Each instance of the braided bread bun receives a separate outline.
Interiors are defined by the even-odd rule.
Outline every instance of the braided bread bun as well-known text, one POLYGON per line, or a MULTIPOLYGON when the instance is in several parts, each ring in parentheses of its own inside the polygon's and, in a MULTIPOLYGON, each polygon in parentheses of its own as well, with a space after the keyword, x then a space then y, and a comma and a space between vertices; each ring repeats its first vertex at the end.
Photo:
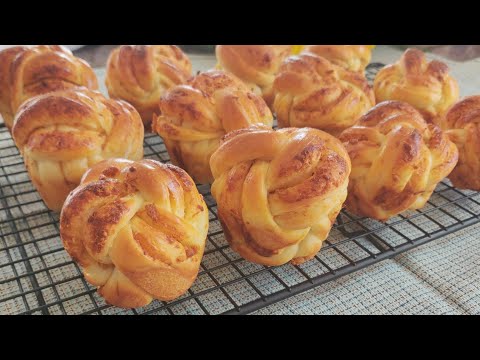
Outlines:
POLYGON ((455 187, 480 191, 480 95, 467 97, 455 104, 447 113, 442 123, 443 130, 456 145, 459 151, 459 160, 457 165, 451 173, 449 177, 455 187))
POLYGON ((57 90, 61 90, 79 86, 83 86, 94 90, 98 88, 97 80, 94 71, 86 62, 74 56, 70 50, 64 47, 56 45, 41 45, 29 48, 22 46, 15 47, 0 51, 0 112, 7 128, 11 129, 16 111, 23 102, 34 96, 57 90))
POLYGON ((347 149, 352 161, 352 169, 346 205, 349 211, 360 216, 365 216, 384 221, 406 210, 422 208, 428 200, 438 183, 452 171, 458 161, 458 149, 436 125, 426 123, 418 111, 406 103, 390 101, 377 105, 358 121, 357 125, 344 131, 340 137, 347 149))
POLYGON ((407 49, 397 63, 387 66, 379 71, 374 82, 374 89, 377 102, 392 100, 404 101, 415 107, 423 116, 427 122, 438 122, 438 120, 448 109, 452 105, 458 100, 459 94, 458 84, 454 78, 449 75, 449 70, 447 65, 439 61, 435 60, 428 63, 423 52, 416 49, 407 49))
POLYGON ((12 132, 16 144, 23 156, 30 178, 49 208, 59 212, 67 195, 78 185, 83 174, 88 168, 102 160, 114 157, 123 157, 135 160, 143 158, 143 125, 139 115, 133 107, 127 103, 106 98, 98 92, 77 88, 40 95, 25 102, 20 108, 16 116, 12 132))
POLYGON ((340 141, 328 134, 319 130, 308 128, 299 129, 291 128, 274 131, 265 127, 256 126, 227 134, 223 143, 211 158, 211 167, 215 180, 211 189, 218 206, 218 214, 227 239, 234 250, 246 259, 256 263, 273 266, 289 263, 299 264, 314 257, 327 237, 347 195, 348 179, 351 167, 348 155, 340 141))
POLYGON ((195 280, 203 254, 208 230, 208 211, 202 196, 198 192, 192 180, 182 169, 152 160, 133 161, 114 159, 101 162, 86 173, 80 186, 69 195, 62 210, 60 221, 60 234, 66 250, 81 267, 88 282, 99 288, 99 292, 107 302, 118 307, 133 308, 147 305, 154 299, 167 301, 175 299, 187 291, 195 280))
POLYGON ((353 125, 355 121, 370 109, 375 103, 373 92, 367 81, 362 75, 348 71, 333 64, 324 58, 310 53, 302 53, 301 55, 291 57, 284 62, 280 69, 273 86, 275 97, 273 109, 277 116, 279 127, 313 127, 327 132, 335 136, 339 135, 343 130, 353 125))
POLYGON ((273 97, 272 87, 275 76, 278 71, 283 60, 289 56, 295 48, 290 45, 217 45, 216 50, 216 56, 220 67, 224 70, 232 73, 245 82, 251 91, 258 95, 262 96, 268 105, 272 105, 273 97))
POLYGON ((247 87, 239 80, 232 75, 221 71, 214 70, 203 73, 188 81, 187 85, 178 86, 170 90, 161 98, 160 103, 161 116, 155 119, 152 127, 163 138, 172 162, 186 170, 194 180, 200 183, 209 183, 213 181, 209 163, 211 154, 218 148, 221 138, 228 132, 259 123, 272 126, 273 122, 272 114, 262 98, 248 91, 247 87))
POLYGON ((175 85, 185 83, 191 75, 191 64, 188 58, 178 47, 171 45, 124 45, 112 51, 107 62, 106 85, 110 96, 116 98, 128 101, 137 109, 146 125, 151 123, 153 114, 158 110, 158 101, 164 92, 175 85))
POLYGON ((305 47, 305 51, 318 55, 325 58, 334 64, 347 70, 362 74, 364 74, 364 72, 371 60, 372 50, 373 47, 368 45, 309 45, 305 47))

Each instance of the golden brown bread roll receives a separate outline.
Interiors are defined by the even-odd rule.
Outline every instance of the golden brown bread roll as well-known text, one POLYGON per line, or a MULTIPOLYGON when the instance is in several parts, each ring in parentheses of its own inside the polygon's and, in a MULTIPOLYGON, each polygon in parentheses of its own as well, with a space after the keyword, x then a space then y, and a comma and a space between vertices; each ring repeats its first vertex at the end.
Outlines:
POLYGON ((346 205, 348 211, 360 216, 365 216, 384 221, 406 210, 422 208, 429 199, 437 184, 451 172, 458 160, 458 149, 436 125, 426 123, 419 112, 406 103, 389 101, 377 105, 361 118, 356 125, 344 131, 339 138, 347 148, 352 162, 352 169, 346 205))
POLYGON ((139 115, 133 107, 127 103, 106 98, 98 92, 86 89, 77 88, 40 95, 25 102, 20 108, 16 116, 12 132, 16 144, 23 156, 30 178, 48 207, 55 211, 59 211, 68 193, 78 185, 82 176, 87 169, 96 163, 107 158, 120 157, 136 160, 143 158, 143 125, 139 115))
POLYGON ((248 91, 247 87, 239 80, 232 75, 221 71, 216 70, 203 73, 188 81, 187 85, 180 85, 170 90, 161 98, 160 103, 161 116, 155 118, 152 127, 163 139, 173 163, 185 169, 196 182, 203 183, 209 183, 213 181, 209 163, 211 154, 218 148, 221 138, 228 132, 259 123, 271 126, 273 122, 272 114, 262 98, 248 91))
POLYGON ((319 130, 308 128, 299 129, 291 128, 274 131, 265 127, 254 126, 227 134, 221 146, 211 157, 211 167, 215 180, 212 186, 212 194, 217 201, 219 217, 227 239, 234 250, 247 260, 261 264, 275 266, 290 262, 298 264, 313 258, 320 249, 330 230, 347 196, 348 179, 351 167, 350 160, 346 151, 340 141, 328 134, 319 130))
POLYGON ((339 135, 343 130, 351 126, 375 104, 373 91, 366 80, 362 75, 348 71, 333 64, 324 58, 307 52, 288 58, 282 65, 273 85, 275 97, 273 109, 277 116, 279 127, 313 127, 327 132, 335 136, 339 135))
POLYGON ((107 62, 106 84, 110 97, 125 100, 132 104, 139 112, 145 125, 149 126, 153 115, 158 109, 158 101, 163 93, 173 86, 185 83, 191 75, 191 64, 187 56, 177 46, 169 45, 124 45, 112 51, 107 62))
POLYGON ((22 103, 31 97, 53 91, 66 89, 79 86, 83 86, 94 90, 98 88, 97 80, 94 71, 86 62, 74 56, 69 49, 56 45, 42 45, 29 48, 22 46, 15 47, 0 51, 0 112, 7 127, 11 129, 16 111, 22 103))
POLYGON ((437 122, 443 116, 450 106, 456 102, 459 96, 459 91, 457 82, 453 77, 449 75, 449 70, 447 65, 439 61, 427 62, 424 53, 417 49, 407 49, 397 63, 387 66, 379 71, 374 82, 374 89, 377 103, 388 100, 395 100, 407 102, 418 110, 428 122, 437 122))
POLYGON ((295 50, 291 45, 217 45, 216 50, 216 55, 220 68, 233 74, 246 83, 250 90, 256 94, 263 96, 268 105, 271 105, 273 101, 272 87, 275 76, 279 69, 282 62, 286 58, 295 50))
POLYGON ((60 234, 66 250, 81 267, 87 281, 94 285, 109 304, 126 308, 133 308, 147 305, 154 299, 168 301, 177 298, 188 290, 197 276, 204 250, 208 227, 208 210, 192 179, 181 168, 146 159, 136 162, 120 159, 102 161, 86 173, 80 186, 69 195, 62 210, 60 221, 60 234))
POLYGON ((456 145, 459 151, 459 160, 457 165, 451 173, 449 177, 455 187, 480 191, 480 96, 473 96, 467 97, 455 104, 447 113, 442 123, 443 130, 456 145))
POLYGON ((363 75, 367 66, 371 60, 372 50, 373 46, 367 45, 309 45, 305 47, 304 51, 316 54, 325 58, 334 64, 342 67, 347 70, 362 74, 363 75))

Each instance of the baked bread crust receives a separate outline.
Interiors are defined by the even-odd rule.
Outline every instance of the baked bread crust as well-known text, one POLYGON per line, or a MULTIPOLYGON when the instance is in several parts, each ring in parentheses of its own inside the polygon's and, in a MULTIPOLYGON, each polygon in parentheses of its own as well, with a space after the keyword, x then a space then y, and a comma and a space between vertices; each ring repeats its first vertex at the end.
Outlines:
POLYGON ((476 96, 469 96, 458 102, 448 111, 442 123, 442 127, 451 140, 455 143, 459 151, 459 160, 457 165, 448 177, 456 188, 467 189, 480 191, 480 96, 476 96))
POLYGON ((284 59, 291 55, 294 48, 292 45, 217 45, 216 50, 216 55, 220 68, 233 74, 246 83, 249 89, 256 94, 262 96, 269 106, 273 103, 273 96, 272 87, 274 79, 284 59))
POLYGON ((316 54, 325 58, 334 64, 348 70, 364 75, 366 67, 367 67, 371 60, 372 52, 372 46, 366 45, 307 45, 304 50, 304 51, 316 54))
POLYGON ((351 126, 364 114, 375 105, 374 93, 367 81, 362 75, 348 71, 331 63, 327 59, 311 53, 304 52, 300 55, 288 58, 281 67, 275 79, 273 88, 275 96, 273 109, 277 116, 279 127, 313 127, 337 136, 345 129, 351 126))
POLYGON ((169 153, 172 162, 186 170, 197 183, 209 183, 213 181, 209 163, 211 154, 218 148, 221 138, 228 132, 259 123, 272 127, 273 117, 268 107, 260 96, 254 94, 238 79, 231 74, 222 71, 212 70, 200 74, 188 81, 187 84, 174 87, 162 97, 159 104, 161 115, 155 118, 152 127, 163 139, 169 153))
POLYGON ((275 131, 259 125, 227 134, 221 146, 211 157, 211 167, 215 180, 211 189, 218 206, 218 215, 228 241, 233 249, 246 259, 256 263, 272 266, 282 265, 288 262, 299 264, 314 257, 327 237, 347 195, 348 179, 351 167, 350 160, 346 151, 340 141, 328 134, 319 130, 308 128, 289 128, 275 131))
POLYGON ((52 210, 59 212, 66 197, 79 183, 82 176, 88 168, 102 160, 114 157, 123 157, 135 160, 143 158, 143 139, 144 135, 143 124, 137 111, 127 102, 105 98, 101 93, 83 88, 77 88, 61 91, 51 92, 31 99, 24 103, 17 113, 12 131, 13 138, 23 157, 30 178, 48 207, 52 210))
POLYGON ((95 286, 108 303, 122 308, 134 308, 148 305, 154 299, 167 301, 175 299, 187 291, 195 280, 203 254, 208 230, 208 209, 191 178, 181 169, 172 165, 146 159, 134 162, 122 159, 110 159, 96 165, 86 173, 80 186, 69 195, 62 210, 60 221, 60 234, 66 250, 81 267, 88 282, 95 286))
POLYGON ((436 125, 426 123, 419 112, 407 103, 388 101, 379 104, 362 117, 355 126, 344 131, 340 137, 348 152, 352 161, 352 170, 346 204, 347 210, 359 216, 365 216, 384 221, 404 211, 422 208, 428 200, 438 183, 452 171, 458 160, 458 149, 436 125))
POLYGON ((105 81, 110 97, 125 100, 134 106, 140 114, 144 123, 148 127, 152 120, 153 114, 158 111, 158 101, 164 92, 174 86, 185 83, 191 76, 191 64, 189 59, 177 46, 171 45, 124 45, 112 51, 107 62, 106 80, 105 81))
POLYGON ((98 89, 98 83, 93 69, 83 60, 74 56, 70 50, 62 46, 56 45, 40 45, 31 47, 19 46, 0 51, 0 112, 8 129, 11 130, 15 113, 22 103, 34 96, 58 90, 63 90, 74 87, 82 86, 94 90, 98 89))
POLYGON ((423 116, 427 122, 433 122, 439 124, 439 121, 448 109, 458 100, 459 92, 457 81, 449 74, 448 66, 444 63, 436 60, 429 62, 427 61, 423 52, 417 49, 407 49, 397 63, 385 67, 378 72, 374 81, 374 89, 377 102, 392 100, 403 101, 408 103, 417 109, 423 116))

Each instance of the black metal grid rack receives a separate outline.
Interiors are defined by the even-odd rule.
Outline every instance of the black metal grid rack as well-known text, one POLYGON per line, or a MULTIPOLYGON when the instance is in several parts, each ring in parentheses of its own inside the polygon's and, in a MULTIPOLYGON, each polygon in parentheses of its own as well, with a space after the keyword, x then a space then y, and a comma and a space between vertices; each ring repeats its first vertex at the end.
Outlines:
MULTIPOLYGON (((109 306, 84 279, 80 270, 64 250, 59 236, 58 215, 48 210, 28 178, 22 159, 6 128, 0 124, 0 314, 240 314, 249 313, 285 298, 353 272, 480 221, 480 193, 455 189, 448 181, 442 181, 424 209, 403 214, 383 223, 369 219, 355 217, 343 210, 320 252, 313 260, 299 266, 285 265, 280 267, 270 268, 250 263, 242 259, 230 249, 225 239, 217 217, 215 202, 208 186, 198 186, 209 208, 210 225, 205 253, 198 277, 191 289, 183 297, 168 303, 155 301, 145 308, 126 310, 109 306)), ((165 162, 170 161, 161 137, 151 134, 145 137, 145 157, 165 162)), ((367 74, 372 77, 382 64, 370 64, 367 74)))

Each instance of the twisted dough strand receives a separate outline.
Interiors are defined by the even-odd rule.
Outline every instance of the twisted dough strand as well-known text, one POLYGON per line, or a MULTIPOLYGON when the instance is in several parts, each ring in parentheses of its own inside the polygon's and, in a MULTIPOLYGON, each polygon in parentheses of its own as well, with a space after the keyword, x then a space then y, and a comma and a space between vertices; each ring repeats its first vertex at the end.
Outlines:
POLYGON ((211 154, 218 148, 221 138, 228 132, 260 123, 271 126, 273 122, 272 114, 262 98, 250 92, 242 82, 231 74, 216 70, 203 73, 189 80, 187 84, 175 87, 166 93, 160 100, 161 115, 154 120, 153 128, 163 138, 173 163, 183 168, 198 182, 207 183, 213 180, 209 163, 211 154))
POLYGON ((38 96, 29 100, 22 105, 17 114, 12 133, 16 144, 23 156, 30 178, 50 209, 59 211, 68 193, 78 185, 83 174, 90 167, 103 159, 121 156, 135 160, 143 158, 143 127, 140 117, 134 108, 126 102, 107 99, 99 93, 84 88, 53 92, 38 96))
POLYGON ((377 73, 374 83, 374 89, 377 102, 389 100, 395 100, 407 102, 418 110, 428 122, 433 122, 438 124, 440 118, 444 115, 448 108, 456 102, 459 96, 459 91, 457 82, 449 73, 448 66, 440 61, 427 61, 423 52, 416 49, 407 49, 397 63, 387 66, 377 73))
POLYGON ((297 129, 291 128, 274 131, 264 127, 252 127, 227 134, 221 146, 211 157, 211 166, 215 181, 212 186, 212 194, 218 203, 218 214, 228 241, 234 250, 247 260, 266 265, 279 265, 289 262, 299 264, 311 258, 318 252, 345 200, 350 170, 350 160, 340 141, 325 133, 314 129, 297 129))
POLYGON ((273 103, 273 96, 272 87, 274 79, 284 59, 291 55, 293 50, 293 45, 217 45, 216 50, 216 55, 220 68, 232 73, 247 84, 249 90, 260 96, 261 95, 269 106, 273 103))
POLYGON ((132 308, 148 305, 153 299, 172 300, 186 292, 196 278, 203 253, 208 229, 208 209, 190 177, 182 170, 172 165, 165 165, 153 160, 132 161, 119 159, 111 159, 99 163, 86 173, 80 186, 69 195, 62 210, 60 221, 60 232, 65 249, 82 268, 87 281, 99 288, 99 292, 109 303, 119 307, 132 308))
POLYGON ((85 61, 74 56, 70 50, 64 47, 56 45, 40 45, 32 47, 18 47, 10 48, 0 52, 0 111, 7 127, 11 129, 15 114, 22 103, 34 96, 54 91, 67 89, 75 87, 86 87, 95 91, 98 87, 97 81, 94 71, 85 61))
POLYGON ((124 45, 111 52, 107 63, 106 84, 110 97, 126 100, 137 109, 146 125, 151 123, 153 114, 158 110, 158 101, 164 92, 174 86, 185 83, 191 75, 191 64, 187 56, 177 47, 173 45, 124 45))
POLYGON ((346 70, 333 64, 324 58, 311 53, 305 52, 298 56, 291 57, 285 61, 280 69, 273 86, 275 97, 273 108, 277 116, 280 127, 313 127, 327 132, 335 136, 339 135, 341 131, 353 125, 357 119, 369 110, 375 104, 373 91, 363 76, 346 70))
POLYGON ((458 152, 456 147, 436 125, 426 123, 418 111, 406 103, 391 101, 379 104, 362 117, 355 126, 346 130, 341 134, 340 139, 346 147, 352 161, 352 173, 350 179, 349 192, 346 204, 348 210, 360 216, 366 216, 384 221, 406 210, 422 208, 429 199, 437 184, 451 172, 458 160, 458 152))

